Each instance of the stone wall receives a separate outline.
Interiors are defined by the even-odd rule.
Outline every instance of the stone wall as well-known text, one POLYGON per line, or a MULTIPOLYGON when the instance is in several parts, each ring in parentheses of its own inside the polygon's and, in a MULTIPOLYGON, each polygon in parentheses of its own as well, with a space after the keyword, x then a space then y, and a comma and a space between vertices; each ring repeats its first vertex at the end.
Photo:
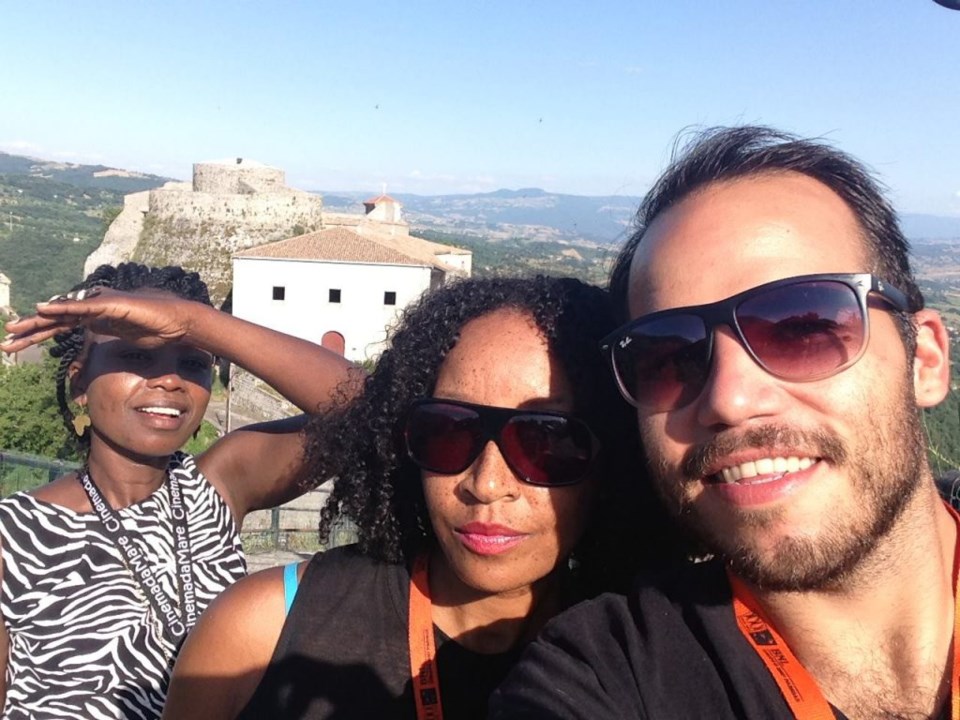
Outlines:
POLYGON ((285 174, 282 170, 238 159, 237 163, 199 163, 193 165, 193 191, 215 194, 246 194, 282 192, 286 190, 285 174))
POLYGON ((265 232, 281 231, 282 237, 288 237, 298 225, 304 231, 320 227, 322 220, 322 198, 302 192, 291 191, 250 195, 234 194, 217 195, 204 192, 159 189, 150 192, 149 214, 159 222, 172 221, 199 226, 206 224, 212 228, 221 227, 220 239, 231 252, 264 242, 258 236, 265 232), (230 233, 226 231, 229 226, 243 227, 244 233, 230 233))
POLYGON ((247 161, 237 163, 202 163, 194 165, 194 183, 167 183, 163 188, 126 196, 123 210, 110 226, 100 247, 88 257, 84 268, 87 274, 103 263, 115 264, 130 260, 152 265, 178 265, 199 272, 209 286, 214 304, 221 304, 231 287, 231 256, 235 251, 319 229, 323 223, 321 197, 286 187, 284 171, 247 161))
POLYGON ((88 275, 102 264, 116 264, 132 258, 143 229, 144 216, 148 209, 150 196, 153 191, 144 191, 125 195, 122 211, 114 220, 109 227, 100 246, 86 258, 84 269, 84 276, 88 275))
POLYGON ((292 403, 286 400, 275 391, 253 375, 239 367, 233 366, 231 372, 229 413, 228 424, 231 430, 253 423, 269 421, 300 414, 300 410, 292 403))

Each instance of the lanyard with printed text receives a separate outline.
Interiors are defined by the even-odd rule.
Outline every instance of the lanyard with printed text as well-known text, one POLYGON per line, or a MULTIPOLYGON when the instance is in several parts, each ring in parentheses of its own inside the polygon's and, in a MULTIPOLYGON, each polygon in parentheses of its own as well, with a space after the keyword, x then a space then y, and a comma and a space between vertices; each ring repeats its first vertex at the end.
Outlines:
POLYGON ((412 684, 418 720, 442 720, 443 716, 436 659, 436 652, 432 612, 432 604, 428 581, 428 557, 425 552, 416 558, 411 575, 409 606, 409 617, 408 634, 412 684))
POLYGON ((193 626, 197 619, 192 559, 182 489, 178 480, 172 472, 168 472, 168 481, 170 493, 170 510, 173 532, 173 551, 175 563, 175 578, 180 602, 179 611, 161 585, 154 565, 124 526, 118 514, 110 505, 92 479, 88 470, 85 466, 78 475, 79 484, 85 490, 95 514, 104 530, 119 550, 124 563, 139 586, 161 622, 168 638, 176 645, 193 626))
MULTIPOLYGON (((793 654, 784 640, 763 616, 758 604, 746 585, 733 575, 728 573, 733 593, 733 607, 739 629, 761 659, 776 682, 794 717, 800 720, 835 720, 835 715, 831 707, 820 691, 815 681, 793 654)), ((954 553, 953 583, 955 604, 954 627, 950 661, 951 683, 951 720, 960 720, 960 663, 958 659, 958 642, 960 638, 960 608, 957 583, 960 576, 960 516, 947 504, 948 510, 957 525, 957 542, 954 553)))

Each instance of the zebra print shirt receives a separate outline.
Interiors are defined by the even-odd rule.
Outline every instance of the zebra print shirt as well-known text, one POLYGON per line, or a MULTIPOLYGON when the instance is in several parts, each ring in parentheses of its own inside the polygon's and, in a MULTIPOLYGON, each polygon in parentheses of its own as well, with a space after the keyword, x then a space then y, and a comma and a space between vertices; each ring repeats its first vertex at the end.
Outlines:
MULTIPOLYGON (((14 720, 25 718, 157 718, 161 714, 173 660, 178 650, 163 632, 162 624, 94 512, 79 514, 20 492, 0 501, 0 539, 2 543, 3 574, 0 606, 10 639, 6 674, 7 690, 3 718, 14 720)), ((181 483, 187 513, 198 612, 203 610, 217 594, 246 573, 238 530, 227 504, 197 469, 191 456, 177 452, 168 469, 181 483)), ((139 542, 169 598, 178 599, 168 482, 140 503, 118 510, 124 526, 139 542)))

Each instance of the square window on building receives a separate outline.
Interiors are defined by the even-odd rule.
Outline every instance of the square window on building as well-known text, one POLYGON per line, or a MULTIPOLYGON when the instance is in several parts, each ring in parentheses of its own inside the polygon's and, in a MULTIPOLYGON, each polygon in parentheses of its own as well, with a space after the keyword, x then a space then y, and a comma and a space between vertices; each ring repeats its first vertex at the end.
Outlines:
POLYGON ((273 286, 272 290, 272 294, 273 300, 285 300, 285 286, 273 286))
POLYGON ((396 305, 396 292, 392 291, 386 291, 384 294, 384 305, 396 305))
POLYGON ((341 303, 341 289, 329 289, 328 301, 331 303, 341 303))

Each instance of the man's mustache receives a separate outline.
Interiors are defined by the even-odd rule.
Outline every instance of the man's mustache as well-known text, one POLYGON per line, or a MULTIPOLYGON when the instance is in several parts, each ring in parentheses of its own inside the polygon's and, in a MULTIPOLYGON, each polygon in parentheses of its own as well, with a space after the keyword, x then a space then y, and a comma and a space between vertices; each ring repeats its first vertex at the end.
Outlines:
POLYGON ((715 436, 706 442, 692 447, 685 453, 681 466, 681 474, 688 479, 697 479, 717 470, 722 458, 749 449, 762 449, 771 450, 776 454, 809 456, 828 459, 835 465, 843 464, 847 460, 848 452, 845 442, 829 430, 803 430, 781 425, 766 425, 742 431, 726 431, 715 436))

